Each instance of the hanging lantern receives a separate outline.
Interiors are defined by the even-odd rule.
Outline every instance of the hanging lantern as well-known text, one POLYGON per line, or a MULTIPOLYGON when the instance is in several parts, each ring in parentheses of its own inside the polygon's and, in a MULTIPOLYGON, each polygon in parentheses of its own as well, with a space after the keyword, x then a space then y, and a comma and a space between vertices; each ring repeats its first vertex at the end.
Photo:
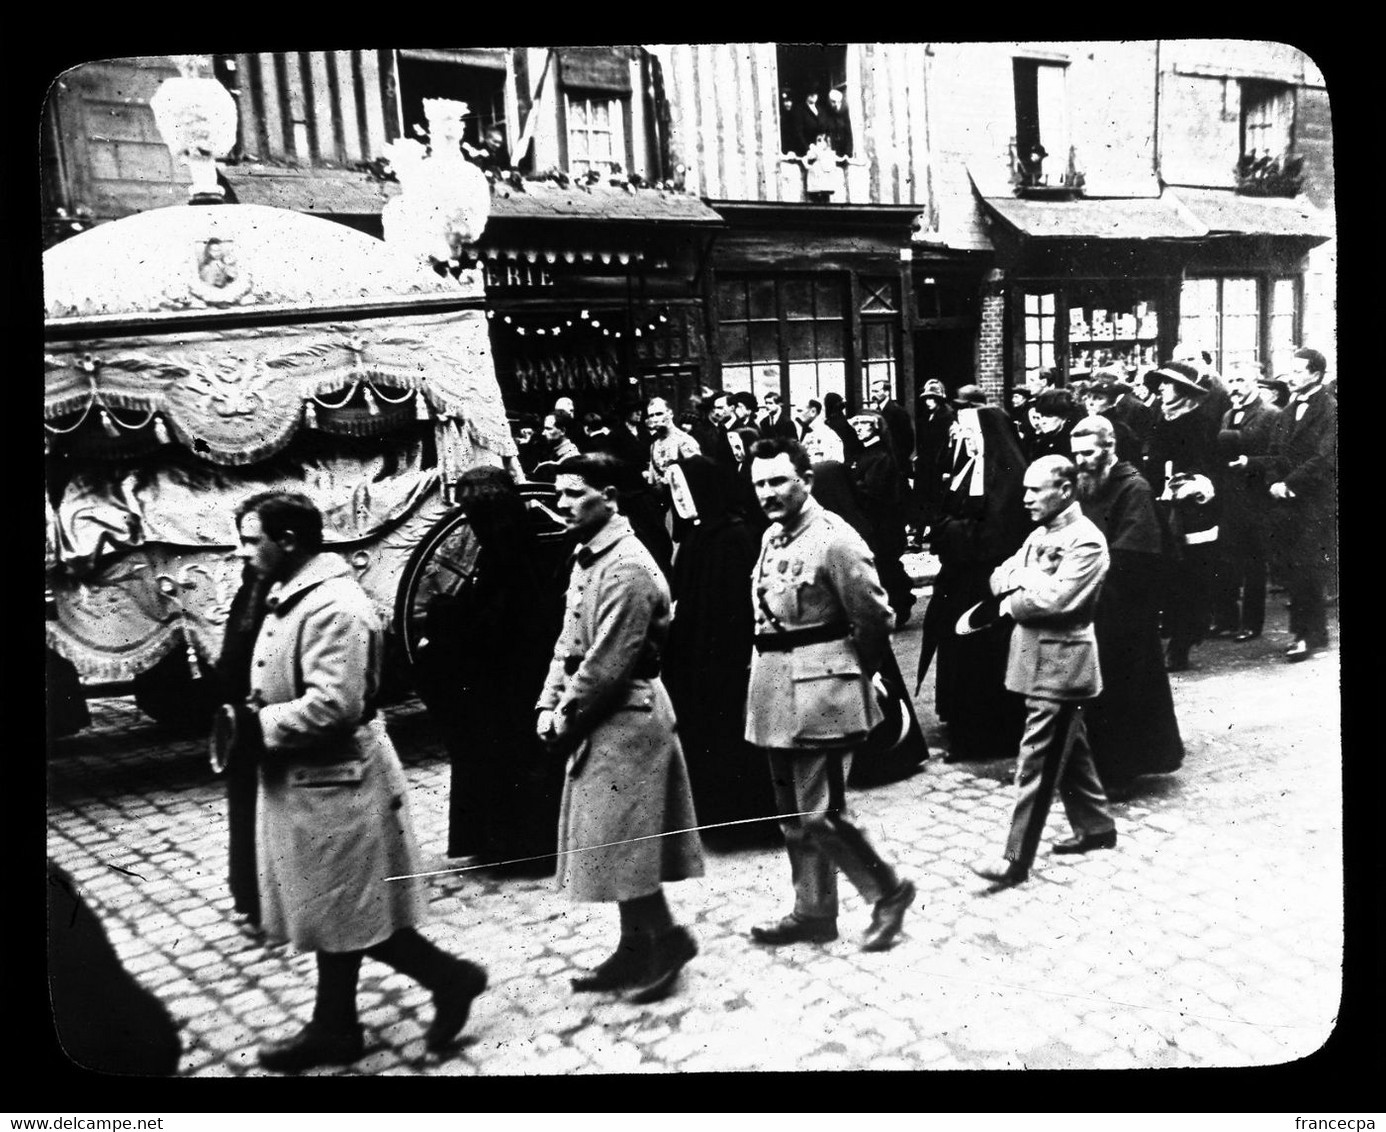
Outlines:
POLYGON ((170 435, 162 415, 156 415, 154 419, 154 430, 155 436, 159 444, 164 445, 171 443, 170 435))
POLYGON ((421 421, 430 421, 433 417, 424 391, 421 389, 415 392, 415 419, 421 421))
POLYGON ((305 427, 313 429, 319 428, 313 401, 311 398, 304 402, 304 411, 303 422, 305 427))

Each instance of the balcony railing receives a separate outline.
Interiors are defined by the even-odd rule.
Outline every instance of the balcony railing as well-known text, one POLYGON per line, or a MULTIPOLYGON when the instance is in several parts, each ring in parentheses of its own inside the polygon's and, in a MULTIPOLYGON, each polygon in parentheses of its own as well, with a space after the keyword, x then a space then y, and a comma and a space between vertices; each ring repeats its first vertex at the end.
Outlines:
POLYGON ((1243 155, 1236 168, 1237 192, 1243 195, 1269 197, 1293 197, 1299 194, 1302 184, 1303 157, 1294 156, 1277 157, 1243 155))
POLYGON ((784 154, 778 160, 779 200, 791 203, 802 202, 864 204, 871 203, 869 168, 866 160, 829 154, 825 158, 784 154))
POLYGON ((1085 175, 1076 168, 1076 155, 1074 147, 1069 147, 1066 167, 1059 169, 1045 169, 1049 156, 1042 146, 1037 146, 1028 154, 1022 155, 1015 140, 1011 139, 1008 148, 1011 178, 1018 196, 1030 198, 1072 199, 1083 195, 1085 175))

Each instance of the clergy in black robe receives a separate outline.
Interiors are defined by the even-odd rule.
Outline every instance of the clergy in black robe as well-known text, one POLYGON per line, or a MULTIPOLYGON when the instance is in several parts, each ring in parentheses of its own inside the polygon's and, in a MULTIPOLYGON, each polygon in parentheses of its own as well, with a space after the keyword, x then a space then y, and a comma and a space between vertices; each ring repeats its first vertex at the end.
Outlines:
POLYGON ((958 618, 977 602, 991 597, 990 574, 1021 545, 1031 526, 1023 506, 1025 462, 1009 420, 1000 408, 983 406, 959 409, 951 446, 944 453, 940 472, 947 477, 929 537, 929 545, 941 564, 924 617, 919 682, 936 656, 936 714, 948 726, 948 761, 1015 757, 1025 722, 1024 698, 1005 690, 1009 635, 1000 625, 960 637, 954 632, 958 618))
MULTIPOLYGON (((878 677, 890 693, 885 722, 872 731, 857 750, 847 780, 848 787, 859 788, 880 785, 911 776, 931 754, 892 646, 886 655, 878 677)), ((819 504, 848 522, 866 540, 872 527, 859 503, 846 465, 837 461, 816 461, 813 465, 812 495, 819 504)))
MULTIPOLYGON (((728 477, 712 461, 702 455, 679 458, 671 476, 671 496, 680 535, 670 580, 673 616, 663 658, 663 679, 672 701, 699 820, 708 823, 768 817, 775 813, 769 768, 762 754, 744 740, 745 705, 754 627, 751 580, 759 549, 759 537, 730 506, 728 477)), ((763 832, 773 834, 776 824, 767 821, 763 832)))
POLYGON ((1165 542, 1151 487, 1129 462, 1115 460, 1116 431, 1105 417, 1089 417, 1078 424, 1071 438, 1074 459, 1079 469, 1079 494, 1082 511, 1107 537, 1111 564, 1101 592, 1094 621, 1103 686, 1101 694, 1083 707, 1097 772, 1110 798, 1126 795, 1139 775, 1172 772, 1181 766, 1184 754, 1159 635, 1160 574, 1166 567, 1165 542))

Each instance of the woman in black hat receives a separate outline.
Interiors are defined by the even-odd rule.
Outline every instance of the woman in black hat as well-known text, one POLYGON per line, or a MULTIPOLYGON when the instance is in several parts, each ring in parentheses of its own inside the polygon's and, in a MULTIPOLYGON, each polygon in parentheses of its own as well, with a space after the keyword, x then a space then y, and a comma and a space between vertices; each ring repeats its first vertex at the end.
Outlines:
POLYGON ((1164 624, 1170 635, 1165 662, 1169 671, 1184 671, 1190 667, 1189 650, 1206 636, 1210 622, 1213 572, 1217 551, 1219 501, 1213 485, 1213 476, 1218 472, 1216 443, 1220 420, 1196 369, 1187 363, 1170 362, 1146 376, 1158 388, 1161 414, 1153 430, 1147 454, 1145 475, 1162 506, 1171 530, 1175 562, 1164 604, 1164 624))

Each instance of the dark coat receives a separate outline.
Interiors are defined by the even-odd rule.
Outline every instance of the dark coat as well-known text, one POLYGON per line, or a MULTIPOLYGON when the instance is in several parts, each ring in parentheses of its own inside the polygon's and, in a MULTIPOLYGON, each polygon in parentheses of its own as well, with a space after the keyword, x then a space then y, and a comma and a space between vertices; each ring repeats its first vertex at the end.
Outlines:
POLYGON ((983 439, 983 481, 978 492, 972 491, 975 466, 966 472, 967 457, 963 447, 945 449, 937 467, 942 489, 930 536, 930 547, 941 563, 924 617, 919 682, 936 656, 936 713, 949 727, 950 759, 1014 757, 1024 725, 1023 701, 1005 691, 1004 681, 1008 651, 1008 635, 999 628, 960 637, 954 631, 958 618, 974 604, 990 595, 990 573, 1020 547, 1031 525, 1022 505, 1025 462, 1005 414, 995 406, 976 409, 983 439))
POLYGON ((879 409, 888 430, 892 450, 904 476, 909 476, 912 470, 911 465, 916 446, 914 425, 907 410, 895 401, 887 400, 879 409))
POLYGON ((1104 415, 1127 426, 1134 435, 1142 449, 1147 445, 1159 414, 1157 409, 1141 401, 1131 393, 1125 391, 1114 403, 1104 415))
POLYGON ((921 403, 916 439, 916 454, 914 490, 918 519, 924 525, 930 525, 938 513, 941 500, 946 491, 944 459, 950 448, 950 429, 956 417, 955 411, 945 404, 940 404, 938 410, 931 414, 926 406, 921 403))
POLYGON ((508 496, 479 499, 468 504, 468 516, 477 547, 473 568, 454 593, 438 595, 430 602, 416 676, 419 692, 442 733, 451 764, 448 834, 448 856, 477 855, 490 862, 553 852, 561 771, 533 731, 533 705, 541 689, 562 616, 562 592, 533 535, 520 498, 508 496))
POLYGON ((1273 518, 1276 548, 1284 566, 1331 554, 1337 519, 1337 400, 1322 390, 1303 402, 1291 401, 1280 414, 1266 456, 1248 458, 1251 469, 1259 472, 1268 485, 1282 481, 1294 495, 1293 499, 1274 501, 1273 518))
POLYGON ((721 470, 704 457, 686 457, 679 461, 698 513, 698 524, 686 526, 680 539, 670 580, 674 609, 664 660, 664 679, 679 722, 679 733, 700 820, 718 822, 774 815, 774 802, 767 764, 743 738, 744 716, 755 615, 748 584, 758 554, 759 538, 729 506, 728 483, 721 470))
POLYGON ((1104 688, 1102 694, 1085 709, 1088 733, 1100 779, 1109 789, 1122 790, 1140 774, 1169 772, 1180 768, 1184 754, 1159 635, 1157 595, 1162 591, 1159 575, 1167 566, 1164 556, 1164 540, 1150 484, 1129 463, 1117 462, 1104 486, 1092 497, 1081 502, 1083 512, 1107 538, 1111 563, 1097 608, 1095 623, 1104 688))
POLYGON ((1267 455, 1281 411, 1263 403, 1258 397, 1246 406, 1230 409, 1224 416, 1218 437, 1219 473, 1215 481, 1223 501, 1220 540, 1224 552, 1230 554, 1243 553, 1264 544, 1272 511, 1272 502, 1262 467, 1227 467, 1229 463, 1244 455, 1249 458, 1267 455))
POLYGON ((845 106, 840 110, 834 111, 830 103, 824 110, 828 136, 834 150, 840 156, 852 156, 854 150, 853 133, 849 114, 845 106))
MULTIPOLYGON (((254 759, 233 756, 226 767, 228 830, 228 885, 234 909, 258 926, 260 914, 255 847, 255 816, 258 791, 258 768, 254 759)), ((249 694, 251 654, 267 609, 265 599, 270 582, 247 568, 228 612, 222 650, 215 668, 219 702, 226 704, 244 703, 249 694)))

